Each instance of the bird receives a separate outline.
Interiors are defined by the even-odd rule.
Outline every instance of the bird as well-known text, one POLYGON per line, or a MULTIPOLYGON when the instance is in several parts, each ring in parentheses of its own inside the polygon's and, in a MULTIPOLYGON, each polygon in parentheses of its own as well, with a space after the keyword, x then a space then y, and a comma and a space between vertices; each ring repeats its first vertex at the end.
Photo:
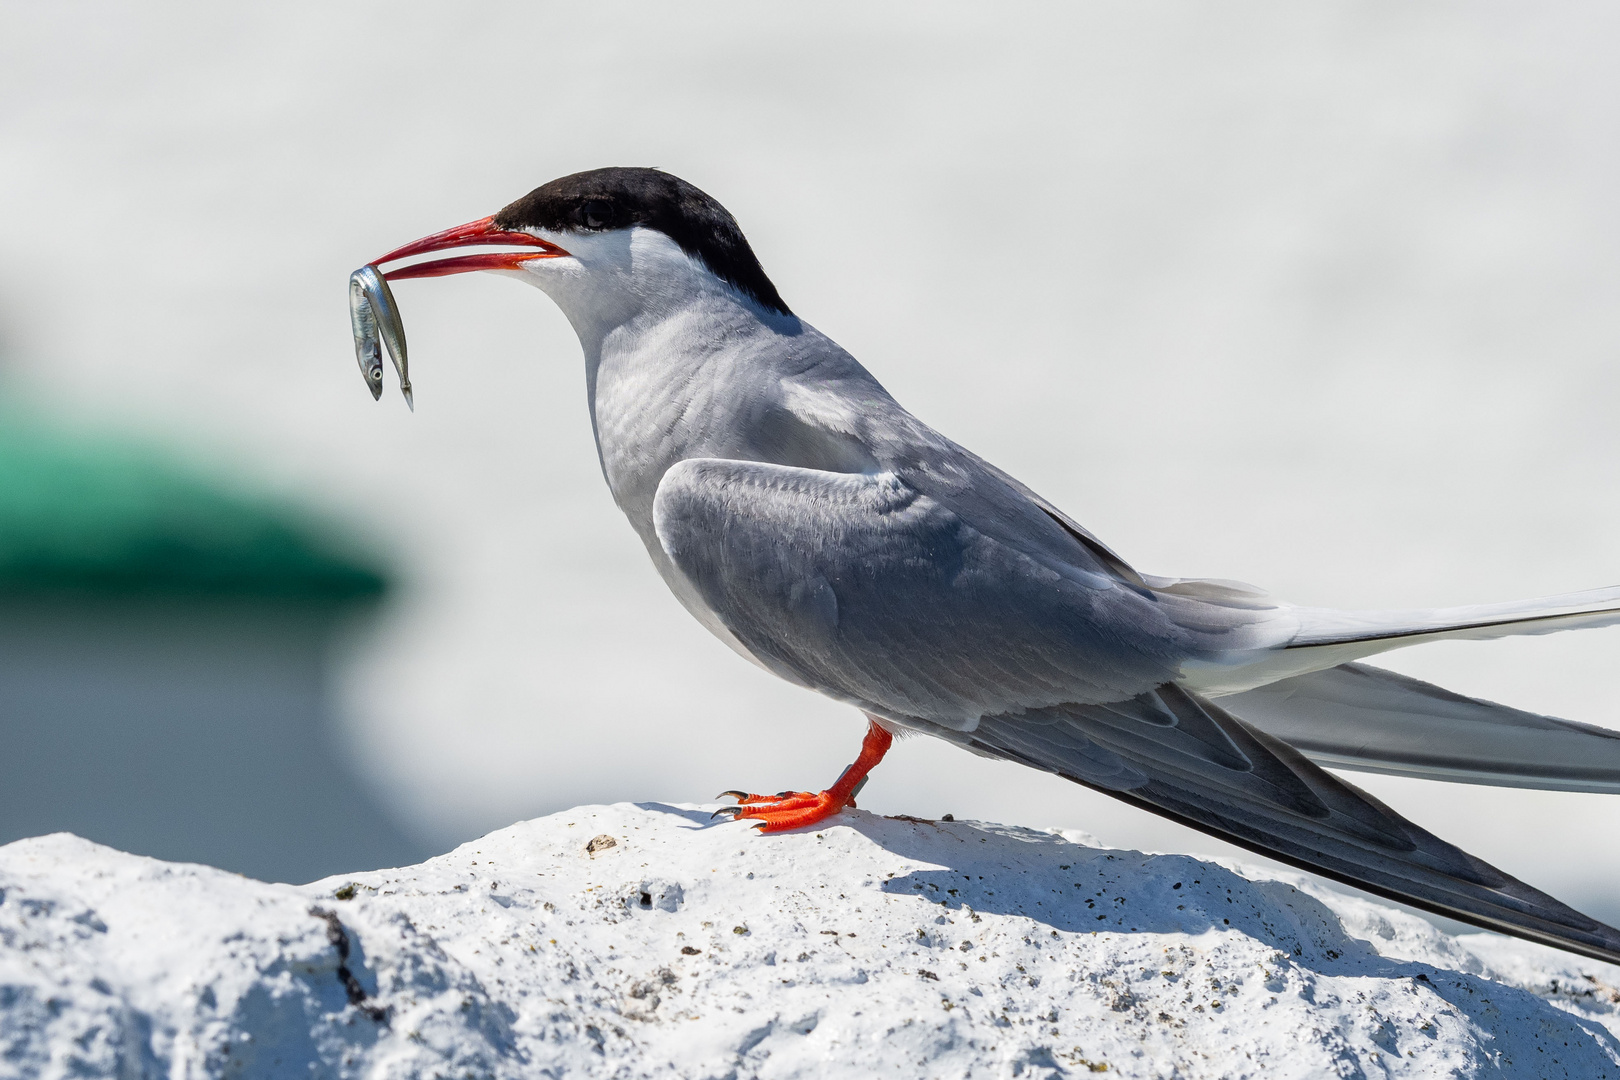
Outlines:
POLYGON ((746 659, 789 682, 859 709, 869 721, 858 757, 828 789, 762 795, 734 789, 721 813, 768 832, 811 826, 849 808, 897 734, 925 733, 980 755, 1044 770, 1266 856, 1402 903, 1604 961, 1620 962, 1620 934, 1425 830, 1323 766, 1476 783, 1620 794, 1620 733, 1478 700, 1359 662, 1387 650, 1443 639, 1483 639, 1620 623, 1620 586, 1527 601, 1432 610, 1352 612, 1292 605, 1242 582, 1146 575, 1043 496, 908 413, 854 357, 788 307, 731 214, 703 190, 661 169, 614 166, 555 178, 491 215, 399 247, 370 264, 387 282, 492 270, 540 288, 570 321, 582 348, 591 421, 604 480, 672 593, 706 629, 746 659), (505 250, 446 255, 481 245, 505 250))

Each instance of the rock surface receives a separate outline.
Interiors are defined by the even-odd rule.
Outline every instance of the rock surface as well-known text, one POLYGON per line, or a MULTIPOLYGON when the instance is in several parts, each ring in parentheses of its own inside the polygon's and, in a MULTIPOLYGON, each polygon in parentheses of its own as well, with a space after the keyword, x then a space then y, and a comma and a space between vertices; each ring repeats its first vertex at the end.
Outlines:
POLYGON ((0 847, 0 1076, 188 1077, 1044 1077, 1104 1074, 1132 1077, 1620 1076, 1620 969, 1492 935, 1445 936, 1420 919, 1295 878, 1173 856, 1104 849, 1085 837, 966 822, 923 822, 850 812, 823 830, 763 837, 738 824, 709 825, 705 808, 623 804, 582 808, 509 827, 421 865, 288 886, 120 853, 62 833, 0 847))

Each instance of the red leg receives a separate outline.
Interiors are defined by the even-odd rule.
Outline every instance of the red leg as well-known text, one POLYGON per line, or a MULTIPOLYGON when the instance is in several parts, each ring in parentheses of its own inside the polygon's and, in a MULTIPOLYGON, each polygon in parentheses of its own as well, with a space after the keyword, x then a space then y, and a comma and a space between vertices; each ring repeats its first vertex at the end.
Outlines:
POLYGON ((800 792, 784 792, 774 796, 764 796, 732 791, 721 793, 739 798, 738 806, 724 808, 715 814, 762 821, 761 832, 775 832, 808 826, 822 821, 846 807, 855 807, 855 794, 863 787, 869 773, 883 758, 892 743, 892 735, 869 716, 869 725, 858 757, 830 788, 818 793, 800 792))

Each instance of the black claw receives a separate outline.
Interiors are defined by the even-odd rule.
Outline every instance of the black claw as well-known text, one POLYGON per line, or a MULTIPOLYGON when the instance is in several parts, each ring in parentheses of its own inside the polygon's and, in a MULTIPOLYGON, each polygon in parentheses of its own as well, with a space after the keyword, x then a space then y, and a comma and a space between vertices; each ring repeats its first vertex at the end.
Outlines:
POLYGON ((715 798, 720 798, 730 796, 735 798, 740 802, 748 798, 748 793, 736 790, 728 790, 720 793, 715 798))
POLYGON ((711 816, 711 821, 722 816, 726 816, 734 820, 745 812, 745 808, 741 806, 727 806, 717 809, 711 816))
POLYGON ((778 800, 786 799, 796 793, 790 790, 788 791, 782 791, 777 793, 774 797, 778 800))

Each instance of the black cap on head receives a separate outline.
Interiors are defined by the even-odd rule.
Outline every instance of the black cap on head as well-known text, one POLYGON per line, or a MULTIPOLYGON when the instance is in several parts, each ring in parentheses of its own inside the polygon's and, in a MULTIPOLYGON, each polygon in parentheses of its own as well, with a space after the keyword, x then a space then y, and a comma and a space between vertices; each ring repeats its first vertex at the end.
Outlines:
POLYGON ((709 270, 766 308, 782 314, 792 314, 765 273, 732 215, 712 197, 678 177, 652 168, 612 167, 577 173, 551 181, 498 212, 493 223, 504 229, 531 227, 553 232, 589 232, 643 226, 663 232, 688 254, 702 260, 709 270))

